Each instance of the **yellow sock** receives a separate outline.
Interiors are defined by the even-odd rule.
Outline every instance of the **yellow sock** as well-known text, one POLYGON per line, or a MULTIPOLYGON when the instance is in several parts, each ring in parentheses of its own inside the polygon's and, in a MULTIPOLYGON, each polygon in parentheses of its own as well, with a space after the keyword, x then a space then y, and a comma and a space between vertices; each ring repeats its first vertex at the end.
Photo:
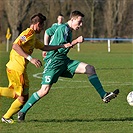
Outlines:
POLYGON ((15 94, 13 89, 9 89, 8 87, 0 87, 0 96, 4 96, 12 98, 16 97, 15 96, 15 94))
POLYGON ((11 105, 7 112, 6 113, 3 117, 7 119, 11 117, 13 115, 18 112, 23 104, 24 103, 21 103, 18 99, 18 97, 11 105))

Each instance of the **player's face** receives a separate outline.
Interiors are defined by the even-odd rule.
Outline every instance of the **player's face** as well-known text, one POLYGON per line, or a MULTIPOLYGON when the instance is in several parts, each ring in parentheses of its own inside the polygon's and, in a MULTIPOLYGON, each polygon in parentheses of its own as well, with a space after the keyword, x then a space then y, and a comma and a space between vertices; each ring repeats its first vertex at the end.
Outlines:
POLYGON ((58 24, 62 24, 64 19, 64 17, 62 16, 58 16, 57 20, 58 22, 58 24))
POLYGON ((36 33, 40 33, 43 29, 44 31, 44 23, 40 24, 38 21, 36 29, 36 33))
POLYGON ((72 28, 73 30, 77 30, 82 26, 83 22, 82 17, 80 16, 77 17, 72 19, 72 28))

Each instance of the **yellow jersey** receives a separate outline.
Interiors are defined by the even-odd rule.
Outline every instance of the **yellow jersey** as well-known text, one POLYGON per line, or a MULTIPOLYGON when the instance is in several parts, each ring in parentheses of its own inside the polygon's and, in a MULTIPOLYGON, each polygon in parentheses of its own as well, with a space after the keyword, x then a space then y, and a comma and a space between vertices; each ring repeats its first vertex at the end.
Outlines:
MULTIPOLYGON (((26 30, 22 32, 14 42, 13 44, 18 45, 22 48, 24 52, 30 55, 33 53, 34 48, 38 49, 42 49, 44 46, 44 44, 36 38, 34 30, 30 28, 27 28, 26 30)), ((10 53, 10 59, 8 63, 6 65, 8 68, 13 70, 18 71, 23 73, 26 68, 27 65, 29 61, 22 56, 20 56, 13 48, 10 53)))

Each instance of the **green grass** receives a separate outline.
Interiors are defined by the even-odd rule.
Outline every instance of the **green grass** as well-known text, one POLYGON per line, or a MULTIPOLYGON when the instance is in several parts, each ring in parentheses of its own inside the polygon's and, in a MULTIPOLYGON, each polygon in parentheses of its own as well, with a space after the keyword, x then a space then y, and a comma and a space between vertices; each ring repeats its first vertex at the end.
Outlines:
MULTIPOLYGON (((72 49, 69 54, 69 57, 94 65, 96 69, 98 75, 106 91, 112 91, 116 88, 120 88, 120 93, 118 97, 114 100, 107 104, 104 104, 95 90, 88 81, 87 76, 85 75, 75 75, 73 79, 62 78, 55 84, 53 86, 49 94, 32 107, 27 114, 25 123, 17 123, 10 125, 11 124, 0 123, 0 133, 58 133, 126 133, 132 133, 133 129, 133 107, 129 106, 126 100, 127 95, 133 88, 133 82, 132 78, 133 68, 132 64, 133 44, 131 43, 124 43, 112 44, 110 53, 107 52, 107 43, 88 43, 88 42, 81 45, 81 51, 78 53, 76 48, 72 49)), ((9 52, 4 52, 4 48, 0 44, 0 86, 8 86, 8 81, 6 75, 5 69, 6 69, 5 65, 9 58, 9 52)), ((43 70, 43 68, 36 69, 32 64, 29 64, 28 69, 29 76, 30 82, 30 95, 36 91, 40 88, 41 78, 34 78, 32 74, 41 73, 43 70)), ((5 97, 0 97, 0 114, 1 116, 6 112, 13 100, 5 97)), ((42 59, 40 50, 35 50, 33 56, 42 59)), ((17 115, 14 115, 14 118, 17 119, 17 115)))

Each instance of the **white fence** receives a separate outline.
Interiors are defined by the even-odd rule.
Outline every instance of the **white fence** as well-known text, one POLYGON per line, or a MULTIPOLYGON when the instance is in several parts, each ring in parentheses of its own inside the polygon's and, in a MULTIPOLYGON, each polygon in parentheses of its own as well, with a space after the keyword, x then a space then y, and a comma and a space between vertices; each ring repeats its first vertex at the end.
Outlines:
MULTIPOLYGON (((112 51, 111 50, 111 46, 110 48, 111 44, 111 40, 112 41, 115 42, 113 41, 118 42, 122 42, 127 41, 133 43, 133 38, 128 38, 130 39, 124 38, 84 38, 84 41, 107 41, 108 48, 108 52, 112 51)), ((77 51, 80 52, 80 43, 78 43, 77 46, 77 51)))

